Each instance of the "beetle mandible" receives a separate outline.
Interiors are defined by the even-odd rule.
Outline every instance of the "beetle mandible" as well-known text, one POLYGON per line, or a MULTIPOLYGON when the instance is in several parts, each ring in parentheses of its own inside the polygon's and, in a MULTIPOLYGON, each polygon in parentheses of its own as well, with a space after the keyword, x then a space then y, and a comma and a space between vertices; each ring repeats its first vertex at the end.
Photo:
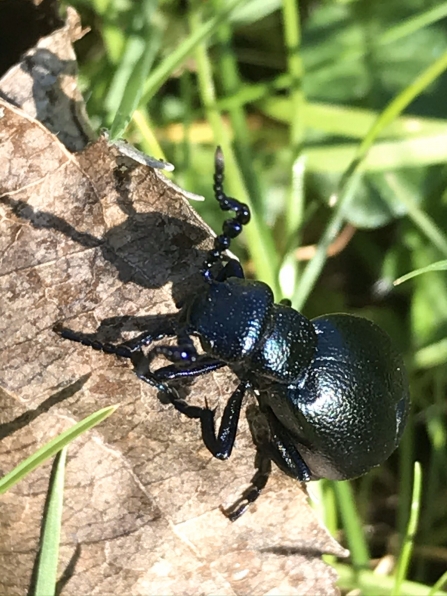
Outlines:
POLYGON ((253 391, 268 424, 270 437, 267 442, 258 446, 258 470, 241 498, 226 514, 233 522, 255 501, 266 484, 273 460, 284 473, 302 482, 322 478, 340 480, 358 477, 385 461, 398 445, 404 429, 410 402, 408 384, 402 359, 393 347, 387 334, 367 319, 347 314, 329 314, 310 320, 293 308, 287 300, 275 304, 272 290, 264 282, 247 280, 239 261, 223 256, 233 240, 251 220, 248 206, 226 195, 223 188, 224 163, 222 150, 218 147, 215 156, 214 193, 221 210, 234 212, 236 216, 224 222, 222 232, 214 240, 214 247, 207 253, 201 271, 205 284, 179 311, 173 324, 171 320, 155 334, 150 332, 118 345, 104 344, 56 324, 55 329, 60 336, 108 353, 132 359, 138 377, 167 395, 173 406, 186 416, 200 421, 203 442, 214 457, 224 460, 230 456, 234 445, 243 398, 247 391, 253 391), (225 406, 217 434, 215 429, 214 410, 190 405, 170 386, 171 381, 203 375, 226 366, 239 378, 239 384, 225 406), (166 337, 176 337, 175 345, 156 345, 144 356, 143 348, 166 337), (172 364, 153 370, 150 365, 156 356, 163 356, 172 364), (199 338, 202 350, 198 353, 192 337, 199 338))

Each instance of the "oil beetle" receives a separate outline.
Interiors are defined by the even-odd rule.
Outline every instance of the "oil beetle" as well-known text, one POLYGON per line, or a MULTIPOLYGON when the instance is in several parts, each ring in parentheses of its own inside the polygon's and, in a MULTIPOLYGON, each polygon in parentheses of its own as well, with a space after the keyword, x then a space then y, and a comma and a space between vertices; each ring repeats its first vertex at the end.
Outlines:
POLYGON ((394 349, 389 338, 378 326, 366 319, 346 314, 330 314, 310 320, 294 309, 286 299, 275 305, 272 290, 263 282, 247 280, 238 261, 222 256, 250 219, 250 211, 246 205, 226 195, 223 189, 224 164, 222 151, 218 147, 215 157, 214 192, 221 209, 234 212, 236 216, 224 222, 222 233, 214 239, 214 248, 207 253, 201 271, 205 286, 183 306, 174 319, 167 320, 165 327, 155 333, 144 333, 133 340, 116 345, 104 344, 60 326, 54 328, 60 336, 108 353, 132 359, 138 377, 166 394, 174 407, 186 416, 200 420, 203 442, 214 457, 224 460, 230 457, 235 440, 243 398, 247 391, 253 391, 268 424, 269 438, 258 446, 258 470, 241 498, 226 514, 234 522, 257 497, 267 482, 272 460, 288 475, 302 482, 322 478, 338 480, 358 477, 386 460, 398 445, 404 429, 410 402, 407 378, 401 357, 394 349), (226 366, 239 378, 239 384, 224 408, 219 429, 216 434, 213 410, 190 405, 180 397, 170 381, 203 375, 226 366), (166 337, 176 337, 175 345, 157 345, 144 354, 143 348, 166 337), (172 364, 153 370, 151 365, 157 355, 165 358, 172 364), (192 337, 199 338, 202 350, 198 353, 192 337))

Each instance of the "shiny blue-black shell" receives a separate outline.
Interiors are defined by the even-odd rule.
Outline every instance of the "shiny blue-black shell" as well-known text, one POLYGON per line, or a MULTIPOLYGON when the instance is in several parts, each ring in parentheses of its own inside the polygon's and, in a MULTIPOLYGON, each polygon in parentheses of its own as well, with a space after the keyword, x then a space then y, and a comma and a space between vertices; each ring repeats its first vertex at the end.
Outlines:
POLYGON ((205 352, 228 363, 238 375, 250 378, 261 409, 274 417, 286 432, 310 470, 312 478, 347 479, 359 476, 386 460, 398 445, 407 419, 410 401, 407 378, 403 362, 387 334, 370 320, 347 314, 330 314, 310 320, 289 306, 274 303, 272 291, 266 284, 231 277, 223 282, 213 282, 190 303, 186 311, 187 332, 198 337, 205 352))

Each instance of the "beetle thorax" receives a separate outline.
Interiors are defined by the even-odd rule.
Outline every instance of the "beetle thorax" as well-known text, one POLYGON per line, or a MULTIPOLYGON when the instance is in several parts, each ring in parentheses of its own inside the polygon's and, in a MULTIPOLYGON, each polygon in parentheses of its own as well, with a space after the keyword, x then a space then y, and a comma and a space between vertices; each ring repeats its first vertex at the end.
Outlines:
POLYGON ((204 352, 231 364, 237 364, 251 372, 253 377, 261 377, 284 383, 296 382, 310 363, 314 355, 317 341, 313 325, 307 318, 288 306, 274 304, 273 295, 269 287, 264 283, 235 278, 231 278, 224 282, 215 282, 209 285, 206 291, 195 297, 188 310, 188 332, 199 337, 204 352))

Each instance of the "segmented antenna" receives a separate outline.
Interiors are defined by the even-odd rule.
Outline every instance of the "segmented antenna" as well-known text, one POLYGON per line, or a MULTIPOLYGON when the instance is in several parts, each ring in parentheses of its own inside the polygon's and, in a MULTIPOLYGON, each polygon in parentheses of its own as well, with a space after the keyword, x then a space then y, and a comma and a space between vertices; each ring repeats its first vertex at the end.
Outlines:
POLYGON ((222 258, 222 254, 230 247, 231 240, 236 237, 241 233, 243 226, 249 223, 251 217, 249 207, 235 199, 227 196, 223 190, 224 170, 224 158, 222 150, 218 145, 215 154, 214 191, 215 197, 222 211, 235 211, 235 217, 224 222, 222 229, 222 234, 218 235, 214 240, 214 248, 207 253, 202 269, 202 273, 207 282, 212 280, 211 270, 212 266, 222 258))

